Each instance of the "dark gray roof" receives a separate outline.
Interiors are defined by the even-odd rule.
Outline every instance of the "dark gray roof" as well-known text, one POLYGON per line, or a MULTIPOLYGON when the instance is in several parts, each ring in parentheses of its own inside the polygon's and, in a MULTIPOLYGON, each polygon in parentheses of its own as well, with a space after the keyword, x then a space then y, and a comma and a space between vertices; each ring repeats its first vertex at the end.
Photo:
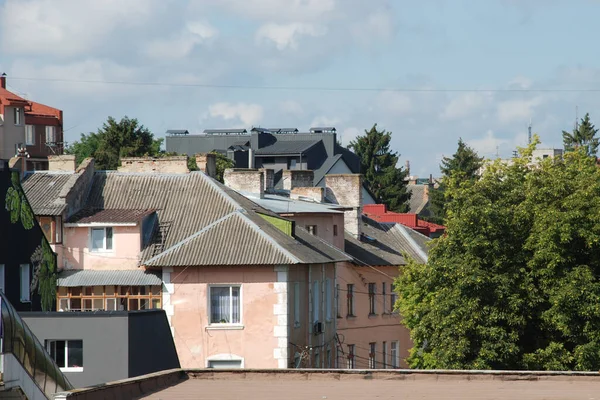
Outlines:
POLYGON ((188 132, 190 131, 186 130, 171 129, 166 131, 167 134, 176 135, 186 135, 190 133, 188 132))
POLYGON ((247 134, 247 130, 245 129, 206 129, 202 132, 209 135, 220 134, 247 134))
POLYGON ((158 273, 146 271, 141 270, 64 270, 58 274, 57 286, 64 287, 92 286, 97 285, 110 285, 133 286, 162 285, 162 280, 158 273))
POLYGON ((314 175, 313 184, 314 186, 318 186, 318 185, 325 176, 342 156, 340 153, 335 155, 327 158, 321 166, 321 167, 314 171, 314 175))
POLYGON ((428 196, 426 195, 427 185, 419 184, 408 184, 407 187, 408 191, 410 191, 411 195, 409 202, 409 213, 421 214, 428 205, 428 196))
POLYGON ((111 209, 156 210, 159 224, 151 244, 142 251, 140 264, 152 266, 253 265, 324 263, 347 260, 347 256, 335 248, 312 242, 319 238, 304 238, 300 229, 297 238, 288 236, 261 217, 257 212, 277 216, 200 172, 193 172, 186 174, 145 174, 101 171, 96 173, 86 207, 111 209))
POLYGON ((303 153, 321 141, 318 140, 316 141, 278 141, 269 146, 264 147, 256 150, 255 154, 258 155, 299 154, 303 153))
POLYGON ((293 133, 297 133, 299 132, 298 128, 270 128, 267 130, 271 133, 280 134, 293 133))
POLYGON ((310 132, 320 133, 323 132, 336 132, 336 128, 334 127, 311 127, 310 130, 310 132))
POLYGON ((72 173, 44 172, 27 173, 22 184, 23 189, 36 215, 61 215, 67 206, 63 198, 60 197, 62 191, 65 196, 79 175, 72 173))
POLYGON ((406 264, 405 254, 421 263, 427 262, 427 243, 431 240, 422 235, 425 240, 416 241, 411 233, 407 231, 413 231, 399 224, 394 224, 380 223, 364 216, 362 218, 362 236, 360 241, 346 232, 345 235, 345 252, 350 255, 360 264, 375 266, 383 266, 388 265, 393 266, 406 264))

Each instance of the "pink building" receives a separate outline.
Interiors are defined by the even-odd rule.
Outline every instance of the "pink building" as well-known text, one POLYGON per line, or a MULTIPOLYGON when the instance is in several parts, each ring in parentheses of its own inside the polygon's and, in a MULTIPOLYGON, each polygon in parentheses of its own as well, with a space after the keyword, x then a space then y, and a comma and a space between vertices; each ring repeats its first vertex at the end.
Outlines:
POLYGON ((266 190, 259 180, 248 179, 249 170, 231 170, 226 177, 226 183, 262 206, 291 220, 350 255, 352 260, 338 266, 336 277, 336 292, 337 348, 336 365, 340 368, 392 368, 407 367, 405 360, 412 345, 408 331, 401 323, 401 317, 394 311, 395 295, 392 282, 398 276, 401 266, 406 264, 408 256, 421 263, 426 263, 429 238, 400 224, 392 223, 380 223, 362 214, 362 180, 360 175, 348 174, 325 175, 325 188, 292 187, 288 193, 266 190))
POLYGON ((88 160, 76 170, 67 157, 49 171, 29 173, 22 185, 38 218, 46 221, 63 269, 59 276, 56 307, 65 310, 95 310, 165 308, 182 367, 244 368, 333 367, 335 362, 335 294, 336 264, 351 260, 346 254, 292 222, 265 209, 200 172, 188 172, 185 158, 175 157, 171 159, 129 159, 119 171, 94 171, 93 160, 88 160))

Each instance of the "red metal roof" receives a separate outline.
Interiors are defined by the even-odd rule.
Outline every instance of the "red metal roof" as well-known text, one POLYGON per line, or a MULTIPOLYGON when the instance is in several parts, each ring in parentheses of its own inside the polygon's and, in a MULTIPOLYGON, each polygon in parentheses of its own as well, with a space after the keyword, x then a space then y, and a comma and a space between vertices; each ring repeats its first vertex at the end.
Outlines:
POLYGON ((29 101, 11 92, 4 88, 0 87, 0 103, 4 105, 24 105, 29 104, 29 101))
POLYGON ((427 236, 431 236, 431 234, 443 233, 446 230, 444 226, 425 221, 419 219, 417 214, 409 213, 397 213, 388 211, 385 205, 379 204, 369 204, 363 206, 363 213, 373 219, 379 222, 398 223, 413 229, 427 236))
POLYGON ((26 110, 25 114, 28 115, 42 116, 51 117, 55 117, 60 119, 61 115, 61 110, 39 103, 31 101, 30 104, 32 109, 26 110))

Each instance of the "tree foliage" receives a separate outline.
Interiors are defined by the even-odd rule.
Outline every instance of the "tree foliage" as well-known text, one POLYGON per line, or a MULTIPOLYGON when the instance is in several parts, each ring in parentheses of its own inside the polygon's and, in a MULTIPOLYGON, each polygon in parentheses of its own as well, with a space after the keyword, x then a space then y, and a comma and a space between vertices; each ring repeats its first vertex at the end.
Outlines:
POLYGON ((590 156, 596 156, 599 144, 599 140, 596 136, 598 129, 592 124, 588 113, 581 120, 572 133, 562 131, 564 147, 566 151, 572 151, 577 148, 583 148, 586 153, 590 156))
POLYGON ((214 152, 216 160, 216 175, 215 179, 223 183, 224 182, 223 177, 225 169, 232 168, 235 166, 235 162, 224 155, 220 153, 214 152))
POLYGON ((374 196, 376 202, 387 206, 389 210, 397 212, 408 212, 408 201, 410 197, 405 179, 408 173, 405 169, 397 166, 399 154, 390 150, 391 132, 377 130, 377 123, 369 131, 365 130, 365 135, 358 137, 348 145, 360 159, 361 172, 364 176, 364 180, 368 189, 374 196))
POLYGON ((446 203, 452 200, 446 194, 446 187, 450 181, 450 177, 454 177, 453 182, 458 183, 464 181, 478 179, 478 172, 482 165, 483 158, 479 157, 475 150, 470 147, 460 138, 458 142, 458 148, 452 157, 443 157, 440 167, 442 174, 442 179, 440 185, 435 189, 430 192, 430 206, 433 216, 428 219, 436 223, 443 224, 446 217, 446 203))
POLYGON ((522 151, 510 166, 497 160, 488 167, 480 179, 459 181, 452 174, 447 189, 453 201, 448 204, 445 236, 437 240, 430 251, 428 265, 409 264, 395 283, 399 298, 397 305, 415 343, 407 362, 414 368, 573 370, 598 370, 600 366, 600 226, 600 170, 583 148, 566 154, 564 160, 545 159, 535 168, 529 162, 538 137, 533 144, 522 151))
POLYGON ((76 154, 77 164, 87 157, 95 157, 96 167, 101 170, 113 170, 118 168, 120 157, 129 157, 158 156, 163 139, 154 139, 154 135, 145 127, 139 123, 137 119, 131 119, 126 116, 119 121, 117 121, 111 116, 96 133, 82 134, 80 140, 75 142, 66 148, 66 154, 76 154))

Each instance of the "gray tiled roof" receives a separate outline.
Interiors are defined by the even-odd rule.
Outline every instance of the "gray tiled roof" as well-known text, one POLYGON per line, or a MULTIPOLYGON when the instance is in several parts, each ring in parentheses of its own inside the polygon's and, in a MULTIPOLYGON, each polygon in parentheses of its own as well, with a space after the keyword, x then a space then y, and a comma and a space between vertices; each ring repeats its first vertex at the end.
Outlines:
POLYGON ((426 197, 426 192, 427 185, 408 184, 407 188, 411 193, 411 197, 409 201, 409 213, 421 214, 427 205, 429 200, 426 197))
POLYGON ((430 239, 422 235, 425 240, 416 241, 410 232, 411 230, 399 224, 380 223, 364 216, 362 218, 362 231, 363 235, 360 241, 355 238, 346 232, 345 235, 345 251, 360 263, 373 266, 392 265, 406 265, 405 254, 419 262, 423 263, 427 261, 427 244, 430 239))
POLYGON ((302 232, 296 239, 286 235, 258 215, 256 211, 269 215, 275 215, 200 172, 193 172, 186 174, 146 174, 101 171, 96 173, 86 207, 112 209, 156 209, 159 226, 150 245, 141 252, 141 264, 152 266, 254 265, 309 263, 323 263, 346 260, 347 256, 334 248, 320 244, 302 245, 302 232))
POLYGON ((22 184, 23 189, 33 210, 36 215, 61 215, 67 206, 59 196, 64 188, 69 188, 77 178, 77 174, 69 173, 34 172, 36 173, 27 174, 22 184))
POLYGON ((162 280, 158 273, 141 270, 64 270, 58 274, 57 286, 64 287, 92 286, 97 285, 110 285, 133 286, 162 285, 162 280))
POLYGON ((67 223, 76 223, 80 224, 93 223, 137 223, 147 216, 154 212, 156 210, 118 209, 102 209, 98 210, 94 209, 85 209, 68 218, 67 223))
POLYGON ((319 140, 315 141, 287 141, 279 140, 271 145, 256 150, 255 154, 258 155, 296 154, 302 153, 306 151, 318 143, 319 143, 319 140))

